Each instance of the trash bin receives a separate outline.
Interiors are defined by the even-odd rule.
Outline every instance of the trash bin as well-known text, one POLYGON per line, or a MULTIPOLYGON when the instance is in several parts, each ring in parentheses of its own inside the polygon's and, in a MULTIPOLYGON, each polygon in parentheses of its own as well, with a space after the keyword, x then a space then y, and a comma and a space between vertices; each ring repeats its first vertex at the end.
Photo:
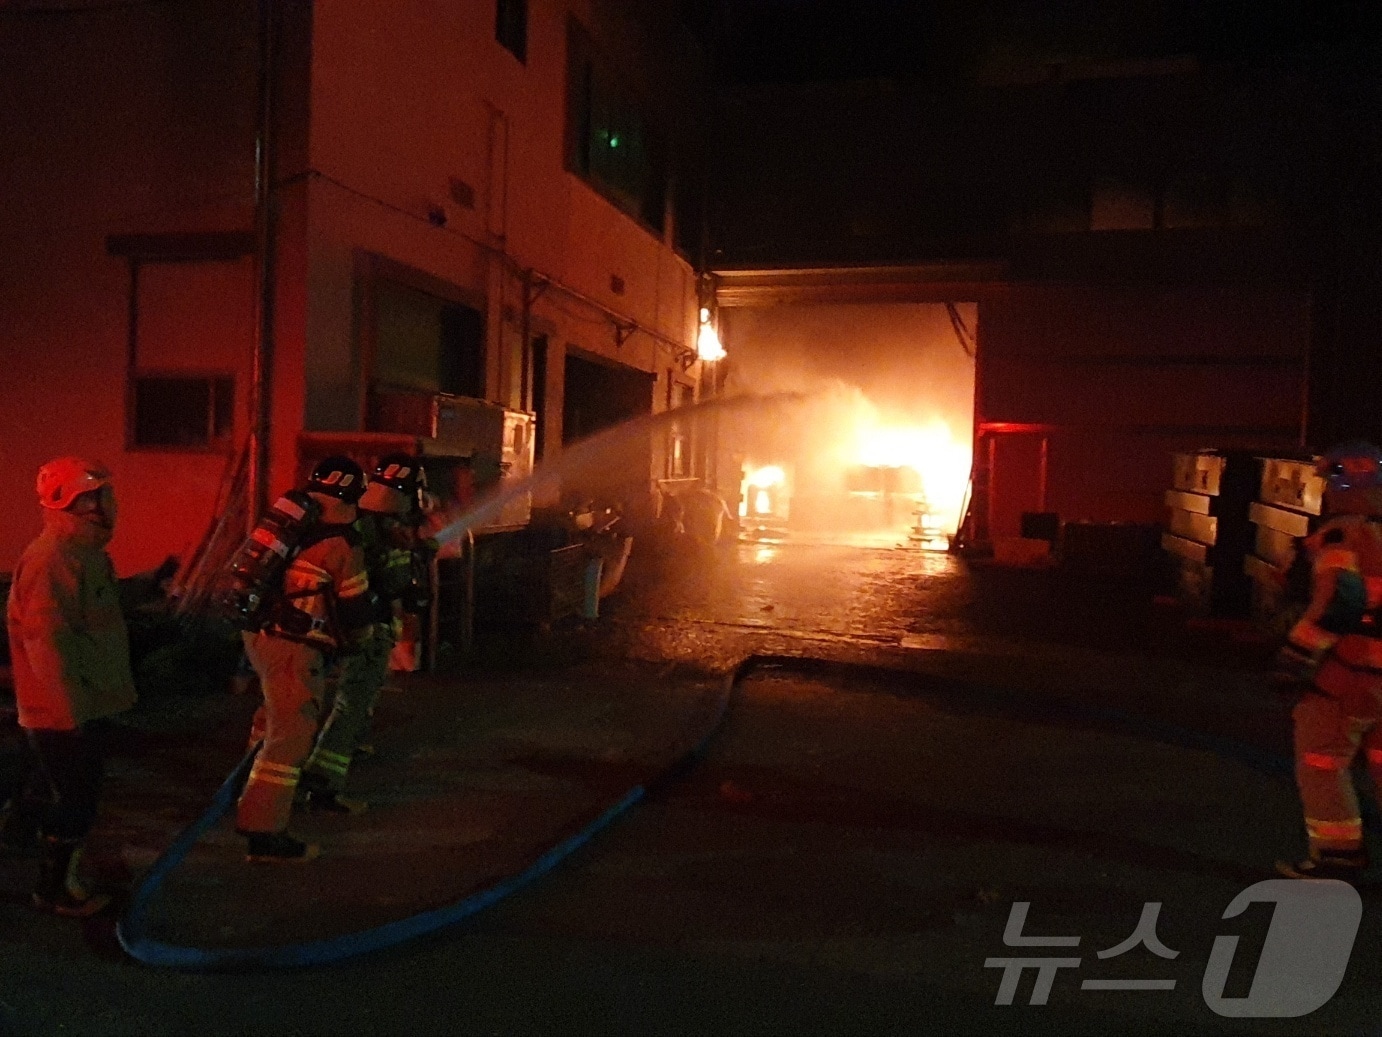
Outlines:
POLYGON ((1060 519, 1058 514, 1053 512, 1022 512, 1020 522, 1021 534, 1022 538, 1044 540, 1054 544, 1060 539, 1060 519))

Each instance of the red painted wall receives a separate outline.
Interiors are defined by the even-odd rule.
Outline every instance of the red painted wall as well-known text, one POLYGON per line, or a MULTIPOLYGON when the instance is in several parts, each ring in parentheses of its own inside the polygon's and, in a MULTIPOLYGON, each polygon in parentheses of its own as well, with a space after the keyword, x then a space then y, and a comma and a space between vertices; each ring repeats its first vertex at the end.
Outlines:
MULTIPOLYGON (((194 545, 209 516, 225 462, 224 454, 125 451, 125 397, 130 281, 128 260, 106 253, 107 234, 239 230, 249 227, 254 84, 252 6, 193 0, 189 2, 47 14, 6 13, 0 42, 0 136, 6 153, 0 198, 0 452, 0 570, 7 570, 39 526, 33 487, 36 468, 49 457, 70 452, 97 456, 114 468, 122 515, 111 550, 122 573, 141 570, 194 545)), ((157 357, 164 366, 199 366, 209 358, 242 374, 249 344, 242 339, 251 302, 247 265, 218 264, 224 291, 208 293, 200 283, 195 307, 173 283, 175 268, 147 268, 141 348, 186 350, 181 361, 157 357)), ((235 388, 243 401, 243 375, 235 388)))
POLYGON ((1301 430, 1305 355, 1309 332, 1309 299, 1304 293, 1266 287, 1179 288, 1019 285, 980 303, 977 421, 1046 424, 1050 430, 1023 434, 1032 443, 1006 442, 998 449, 993 536, 1017 535, 1021 510, 1038 510, 1032 464, 1040 434, 1048 437, 1047 508, 1070 520, 1158 522, 1164 517, 1163 493, 1169 487, 1172 452, 1202 448, 1278 450, 1296 445, 1301 430))

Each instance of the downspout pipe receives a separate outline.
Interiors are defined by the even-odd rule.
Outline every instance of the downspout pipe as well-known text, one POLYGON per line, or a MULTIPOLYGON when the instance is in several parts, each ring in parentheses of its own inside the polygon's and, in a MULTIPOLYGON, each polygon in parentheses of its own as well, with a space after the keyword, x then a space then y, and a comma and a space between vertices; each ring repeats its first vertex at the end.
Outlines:
POLYGON ((272 380, 276 307, 276 263, 277 200, 274 187, 277 176, 276 147, 276 53, 275 0, 258 0, 258 105, 255 150, 256 307, 255 336, 251 366, 249 464, 247 522, 251 531, 268 504, 270 447, 273 391, 272 380))

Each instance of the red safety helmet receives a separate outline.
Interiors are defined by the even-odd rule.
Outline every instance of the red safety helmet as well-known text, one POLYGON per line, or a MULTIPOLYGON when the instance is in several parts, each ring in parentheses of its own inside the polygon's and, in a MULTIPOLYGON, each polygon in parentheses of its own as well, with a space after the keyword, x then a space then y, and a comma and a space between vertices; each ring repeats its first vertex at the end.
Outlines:
POLYGON ((79 495, 111 485, 112 476, 109 470, 101 463, 73 456, 63 456, 44 464, 38 471, 36 489, 40 504, 45 508, 53 510, 63 510, 69 507, 79 495))

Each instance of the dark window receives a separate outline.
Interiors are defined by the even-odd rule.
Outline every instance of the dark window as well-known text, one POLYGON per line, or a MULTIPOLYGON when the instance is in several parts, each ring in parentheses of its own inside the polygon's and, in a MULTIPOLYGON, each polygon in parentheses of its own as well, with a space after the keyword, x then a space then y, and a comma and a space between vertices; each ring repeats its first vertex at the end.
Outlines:
POLYGON ((484 398, 484 323, 482 314, 476 310, 462 305, 447 305, 440 311, 439 390, 444 393, 479 398, 484 398))
POLYGON ((496 40, 514 55, 517 60, 526 64, 527 28, 527 0, 497 0, 496 13, 496 40))
POLYGON ((397 282, 382 279, 375 284, 375 353, 373 378, 376 387, 484 398, 484 317, 479 311, 397 282))
MULTIPOLYGON (((597 362, 569 354, 565 356, 562 441, 566 445, 636 416, 651 413, 655 376, 639 370, 619 365, 597 362)), ((651 441, 644 439, 645 448, 651 441)))
MULTIPOLYGON (((693 455, 692 442, 692 421, 674 421, 669 425, 666 448, 666 462, 665 473, 668 478, 683 478, 692 475, 691 465, 693 455)), ((692 391, 689 386, 674 384, 669 386, 670 405, 674 408, 684 407, 692 403, 692 391)))
POLYGON ((137 375, 134 381, 133 394, 132 447, 216 448, 228 444, 233 426, 234 378, 224 375, 137 375))
POLYGON ((535 439, 535 460, 541 460, 546 446, 547 426, 546 408, 547 404, 546 386, 547 378, 549 343, 547 336, 539 336, 533 340, 533 362, 532 408, 536 416, 535 439))
POLYGON ((661 139, 631 95, 617 81, 610 67, 595 54, 589 38, 579 26, 572 22, 568 36, 567 166, 625 211, 659 233, 663 230, 668 177, 665 150, 661 139))

